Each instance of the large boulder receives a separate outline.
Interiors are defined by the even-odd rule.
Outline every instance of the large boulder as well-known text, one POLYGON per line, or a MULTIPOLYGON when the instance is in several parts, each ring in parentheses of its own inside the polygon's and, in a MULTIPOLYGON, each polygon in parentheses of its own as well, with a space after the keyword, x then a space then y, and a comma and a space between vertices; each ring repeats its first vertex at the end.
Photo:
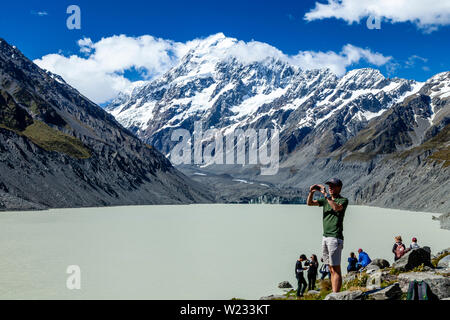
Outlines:
POLYGON ((282 281, 282 282, 278 284, 278 288, 284 289, 293 288, 291 284, 287 281, 282 281))
POLYGON ((377 272, 382 269, 377 265, 375 264, 370 264, 368 265, 360 271, 364 272, 364 270, 367 274, 371 274, 377 272))
POLYGON ((397 280, 397 275, 393 274, 391 274, 389 270, 385 270, 381 271, 381 281, 384 282, 396 282, 397 280))
POLYGON ((352 291, 344 291, 336 293, 331 293, 326 296, 324 300, 362 300, 363 298, 363 292, 360 290, 356 290, 352 291))
POLYGON ((437 265, 438 268, 449 268, 450 266, 450 255, 448 255, 439 260, 438 264, 437 265))
POLYGON ((320 291, 316 290, 310 290, 304 295, 319 295, 320 293, 320 291))
POLYGON ((387 268, 391 265, 390 264, 387 260, 383 259, 374 259, 368 266, 374 265, 380 268, 381 269, 387 268))
POLYGON ((429 267, 433 267, 431 260, 431 251, 429 247, 424 247, 420 248, 414 249, 408 252, 402 257, 391 265, 393 268, 402 271, 408 271, 413 269, 423 264, 425 266, 429 267))
POLYGON ((401 274, 397 277, 401 289, 404 293, 408 291, 409 283, 414 280, 419 281, 425 281, 429 285, 432 292, 440 299, 450 297, 450 277, 443 276, 434 272, 410 272, 401 274))
POLYGON ((396 300, 400 299, 402 295, 402 291, 398 282, 387 287, 370 294, 368 294, 368 298, 370 299, 379 300, 396 300))

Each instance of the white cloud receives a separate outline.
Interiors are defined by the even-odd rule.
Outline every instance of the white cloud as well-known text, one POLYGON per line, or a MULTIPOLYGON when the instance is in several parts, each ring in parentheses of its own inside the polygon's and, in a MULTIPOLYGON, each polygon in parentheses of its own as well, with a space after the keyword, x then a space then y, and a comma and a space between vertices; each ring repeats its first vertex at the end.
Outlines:
POLYGON ((48 14, 48 12, 44 11, 36 11, 38 12, 34 11, 31 11, 31 14, 41 16, 47 16, 48 14))
POLYGON ((434 31, 440 26, 450 25, 450 1, 440 0, 379 0, 375 1, 371 0, 328 0, 327 4, 316 2, 315 6, 312 10, 305 14, 304 18, 309 21, 320 19, 333 18, 342 19, 346 21, 350 24, 354 22, 359 23, 363 17, 367 17, 371 15, 381 17, 386 21, 393 23, 402 22, 410 22, 416 24, 418 28, 428 32, 434 31))
POLYGON ((124 75, 124 71, 136 69, 141 73, 142 79, 147 80, 159 76, 177 64, 180 60, 190 49, 194 49, 198 55, 206 55, 209 60, 236 57, 241 63, 250 63, 268 58, 275 58, 306 69, 328 68, 339 76, 344 74, 349 66, 363 60, 377 66, 385 65, 393 58, 349 44, 345 45, 339 53, 332 51, 325 52, 317 51, 301 51, 294 55, 287 55, 276 48, 268 44, 256 41, 245 42, 232 38, 228 38, 221 33, 202 39, 196 39, 183 43, 160 39, 147 35, 139 37, 128 37, 124 35, 103 38, 96 43, 87 37, 78 41, 81 56, 73 55, 67 57, 61 54, 50 54, 34 61, 37 65, 54 73, 61 75, 67 82, 93 101, 101 103, 111 100, 120 92, 130 87, 131 83, 124 75))
MULTIPOLYGON (((294 55, 288 55, 276 48, 266 43, 253 40, 249 42, 239 41, 233 38, 227 38, 222 34, 218 34, 209 37, 202 41, 210 44, 218 39, 224 39, 218 44, 211 47, 207 53, 210 56, 220 59, 224 59, 227 57, 236 57, 240 62, 247 63, 262 61, 268 58, 275 58, 299 67, 303 69, 317 69, 328 68, 333 72, 339 76, 343 75, 346 71, 347 67, 362 60, 366 61, 373 65, 380 66, 385 64, 393 58, 387 57, 378 52, 373 52, 369 49, 365 49, 349 44, 345 45, 339 53, 332 51, 323 52, 321 51, 300 51, 294 55)), ((195 47, 192 43, 190 47, 195 47)))
POLYGON ((417 55, 413 55, 408 58, 408 59, 405 63, 405 68, 410 68, 414 67, 417 63, 425 63, 429 60, 427 59, 417 55))
POLYGON ((343 47, 342 51, 338 53, 331 51, 325 52, 303 51, 290 58, 295 64, 305 69, 325 68, 329 68, 331 71, 340 76, 346 72, 347 67, 362 60, 365 60, 374 65, 379 66, 384 65, 393 58, 391 57, 386 57, 380 53, 375 53, 368 49, 364 49, 348 44, 343 47))
POLYGON ((59 54, 50 54, 34 61, 40 67, 62 76, 66 82, 73 86, 89 98, 98 103, 105 102, 113 98, 121 91, 127 88, 132 83, 123 75, 125 71, 134 69, 140 71, 143 79, 148 79, 166 71, 176 63, 187 51, 186 45, 167 40, 160 39, 147 35, 139 37, 128 37, 124 35, 103 38, 95 44, 89 37, 77 41, 81 51, 86 57, 81 57, 77 55, 66 56, 59 54))

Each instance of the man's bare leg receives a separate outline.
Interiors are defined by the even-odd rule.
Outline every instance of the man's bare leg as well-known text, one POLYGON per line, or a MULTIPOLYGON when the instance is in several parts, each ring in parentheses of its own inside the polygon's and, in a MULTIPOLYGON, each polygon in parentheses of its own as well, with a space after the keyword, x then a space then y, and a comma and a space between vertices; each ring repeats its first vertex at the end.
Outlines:
POLYGON ((340 265, 338 266, 330 266, 331 277, 332 291, 335 292, 340 292, 340 291, 342 284, 342 280, 341 269, 340 265))

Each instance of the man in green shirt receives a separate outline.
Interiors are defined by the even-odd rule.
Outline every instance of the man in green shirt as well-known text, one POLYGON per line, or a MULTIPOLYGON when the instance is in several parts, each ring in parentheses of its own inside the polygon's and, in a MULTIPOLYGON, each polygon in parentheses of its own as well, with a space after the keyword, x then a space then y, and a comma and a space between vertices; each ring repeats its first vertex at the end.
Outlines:
POLYGON ((329 186, 329 191, 330 195, 327 194, 325 185, 315 185, 311 186, 307 201, 307 205, 312 206, 319 206, 323 207, 323 232, 322 247, 324 263, 329 265, 331 274, 331 279, 333 292, 339 292, 341 288, 342 283, 341 266, 341 256, 343 248, 343 222, 346 209, 348 205, 348 199, 341 196, 340 192, 342 188, 342 181, 334 177, 325 183, 329 186), (312 199, 315 191, 320 191, 325 197, 317 200, 312 199))

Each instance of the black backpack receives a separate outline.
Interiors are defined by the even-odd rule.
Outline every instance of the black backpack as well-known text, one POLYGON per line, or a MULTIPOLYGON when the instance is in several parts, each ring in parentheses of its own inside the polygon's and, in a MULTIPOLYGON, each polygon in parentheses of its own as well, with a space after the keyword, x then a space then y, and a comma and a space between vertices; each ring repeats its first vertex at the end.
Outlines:
POLYGON ((439 300, 437 296, 432 292, 430 286, 424 281, 420 281, 414 280, 409 283, 409 286, 407 294, 407 300, 439 300))

